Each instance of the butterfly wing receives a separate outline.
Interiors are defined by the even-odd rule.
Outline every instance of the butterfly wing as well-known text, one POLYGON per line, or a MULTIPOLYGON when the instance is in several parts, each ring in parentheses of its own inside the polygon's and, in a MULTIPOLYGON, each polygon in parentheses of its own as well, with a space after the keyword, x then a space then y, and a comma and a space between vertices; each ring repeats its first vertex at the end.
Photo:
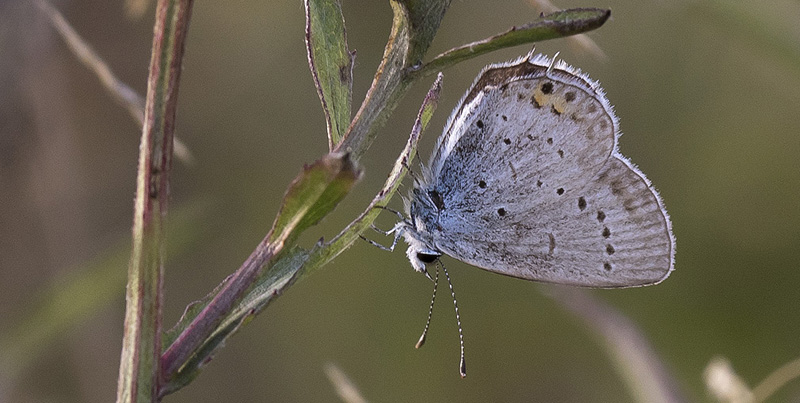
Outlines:
POLYGON ((547 72, 548 64, 526 61, 516 64, 497 66, 496 76, 506 78, 490 82, 483 73, 452 117, 432 159, 429 184, 441 196, 443 205, 432 233, 436 248, 458 259, 493 272, 538 281, 593 287, 620 287, 650 284, 663 280, 671 270, 674 249, 669 220, 658 196, 642 173, 616 152, 617 121, 598 85, 562 64, 547 72), (518 75, 521 65, 530 70, 528 75, 518 75))

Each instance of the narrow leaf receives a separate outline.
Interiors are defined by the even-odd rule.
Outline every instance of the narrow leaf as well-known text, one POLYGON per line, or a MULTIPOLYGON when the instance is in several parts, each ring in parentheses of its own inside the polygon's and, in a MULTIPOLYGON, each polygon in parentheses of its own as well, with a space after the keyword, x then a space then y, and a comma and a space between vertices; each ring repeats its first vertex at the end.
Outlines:
POLYGON ((530 23, 518 27, 514 27, 503 33, 455 48, 437 56, 413 74, 420 76, 432 74, 459 62, 493 51, 509 47, 551 39, 574 35, 593 30, 603 25, 610 16, 611 11, 606 9, 584 8, 558 11, 545 15, 530 23))
POLYGON ((497 49, 549 39, 564 37, 596 29, 608 19, 611 11, 598 9, 575 9, 556 12, 541 17, 535 21, 520 27, 514 27, 507 32, 470 44, 459 47, 438 56, 426 65, 421 62, 449 4, 448 0, 391 0, 394 18, 389 40, 385 49, 383 59, 365 99, 352 121, 347 133, 335 150, 351 150, 356 161, 366 152, 380 129, 410 86, 417 80, 440 71, 456 63, 497 49))
POLYGON ((283 204, 268 238, 269 243, 283 242, 290 238, 291 233, 298 234, 310 226, 315 224, 334 208, 361 176, 361 171, 356 167, 348 154, 331 153, 310 166, 306 166, 303 172, 291 185, 284 198, 283 204))
POLYGON ((305 0, 306 24, 305 39, 309 64, 326 119, 329 144, 329 149, 333 150, 344 135, 350 123, 352 92, 352 73, 354 54, 348 51, 344 21, 341 8, 340 0, 305 0))
POLYGON ((283 290, 301 267, 303 260, 294 259, 301 254, 295 250, 285 253, 284 247, 291 244, 302 231, 317 222, 334 208, 360 177, 361 173, 350 159, 348 154, 331 153, 304 169, 290 185, 284 197, 284 201, 271 230, 240 268, 217 288, 210 299, 189 307, 175 330, 167 335, 171 343, 161 356, 162 378, 168 382, 161 390, 161 395, 172 391, 190 381, 201 364, 205 362, 224 339, 241 324, 243 320, 259 310, 263 305, 251 305, 243 312, 234 309, 263 273, 279 273, 273 277, 269 276, 255 294, 251 293, 246 301, 256 300, 266 304, 272 296, 283 290), (266 299, 260 292, 269 294, 266 299))

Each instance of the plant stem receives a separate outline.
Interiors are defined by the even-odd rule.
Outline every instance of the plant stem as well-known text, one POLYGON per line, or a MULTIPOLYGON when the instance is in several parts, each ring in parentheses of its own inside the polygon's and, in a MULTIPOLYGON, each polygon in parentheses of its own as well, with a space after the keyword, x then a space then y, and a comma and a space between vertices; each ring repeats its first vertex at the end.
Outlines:
POLYGON ((149 71, 144 124, 141 140, 133 223, 133 248, 128 272, 127 295, 123 345, 118 379, 117 402, 150 402, 158 400, 159 370, 159 360, 161 349, 161 307, 162 303, 164 219, 166 215, 169 195, 169 178, 172 162, 173 138, 181 64, 193 0, 158 0, 150 66, 149 71))

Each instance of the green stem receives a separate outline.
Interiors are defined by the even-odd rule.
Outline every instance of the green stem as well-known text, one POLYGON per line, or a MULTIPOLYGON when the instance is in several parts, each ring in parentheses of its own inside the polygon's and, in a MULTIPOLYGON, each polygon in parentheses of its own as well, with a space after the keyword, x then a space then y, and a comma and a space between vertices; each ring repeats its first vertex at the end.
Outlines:
MULTIPOLYGON (((48 17, 51 23, 60 35, 74 55, 90 70, 95 74, 109 94, 115 99, 118 104, 127 110, 129 114, 141 128, 144 124, 145 99, 132 88, 118 78, 107 64, 83 38, 76 32, 59 11, 46 0, 36 0, 37 5, 48 17)), ((193 156, 188 147, 178 138, 174 136, 174 154, 182 162, 190 165, 193 161, 193 156)))
POLYGON ((193 0, 159 0, 157 8, 145 111, 145 120, 141 140, 134 213, 132 253, 128 272, 127 297, 123 342, 117 392, 117 402, 150 402, 158 400, 159 370, 159 360, 161 349, 161 306, 162 302, 164 221, 169 195, 169 176, 171 169, 174 129, 181 64, 193 0))

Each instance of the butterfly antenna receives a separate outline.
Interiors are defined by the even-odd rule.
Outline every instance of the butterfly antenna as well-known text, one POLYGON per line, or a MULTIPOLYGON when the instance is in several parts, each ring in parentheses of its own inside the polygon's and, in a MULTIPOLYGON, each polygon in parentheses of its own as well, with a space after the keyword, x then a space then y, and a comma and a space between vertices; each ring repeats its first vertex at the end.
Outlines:
MULTIPOLYGON (((460 349, 460 361, 459 368, 461 377, 464 378, 466 377, 466 373, 465 358, 462 325, 461 326, 460 316, 455 295, 454 290, 449 274, 444 265, 437 258, 437 262, 441 267, 447 279, 453 300, 455 311, 458 328, 459 335, 460 349)), ((438 275, 438 269, 437 272, 438 275)))
POLYGON ((420 348, 425 342, 427 334, 430 324, 432 316, 438 283, 439 277, 439 270, 437 265, 435 274, 433 292, 426 324, 422 333, 416 345, 415 344, 415 348, 420 348))
POLYGON ((415 184, 418 184, 422 182, 418 175, 412 169, 404 160, 403 165, 407 170, 414 180, 415 184))

